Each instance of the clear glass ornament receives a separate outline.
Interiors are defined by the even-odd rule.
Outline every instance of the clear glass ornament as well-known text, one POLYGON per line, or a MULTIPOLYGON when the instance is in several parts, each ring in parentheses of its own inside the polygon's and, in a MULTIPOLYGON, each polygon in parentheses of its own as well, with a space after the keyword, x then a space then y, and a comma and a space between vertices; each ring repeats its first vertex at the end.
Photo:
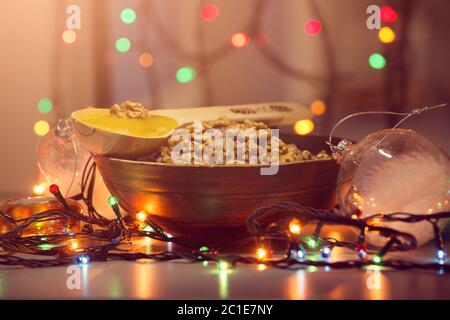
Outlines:
POLYGON ((69 119, 61 119, 57 121, 57 126, 53 129, 39 141, 36 152, 37 162, 38 167, 44 177, 49 184, 57 184, 60 188, 64 196, 71 196, 80 192, 81 188, 81 180, 84 167, 90 156, 88 152, 80 146, 73 132, 72 124, 69 119))
MULTIPOLYGON (((450 192, 450 163, 449 156, 440 147, 414 131, 403 129, 387 129, 370 134, 355 145, 345 139, 333 148, 335 158, 341 165, 338 178, 337 191, 338 199, 342 210, 348 217, 358 212, 364 217, 380 213, 384 214, 398 212, 422 214, 429 214, 450 210, 449 198, 450 192)), ((431 224, 425 221, 413 223, 389 222, 391 223, 373 221, 372 223, 388 227, 415 235, 419 246, 435 238, 431 224)), ((384 245, 386 238, 369 233, 365 236, 369 243, 379 246, 384 245)), ((447 221, 441 221, 441 229, 447 221)))

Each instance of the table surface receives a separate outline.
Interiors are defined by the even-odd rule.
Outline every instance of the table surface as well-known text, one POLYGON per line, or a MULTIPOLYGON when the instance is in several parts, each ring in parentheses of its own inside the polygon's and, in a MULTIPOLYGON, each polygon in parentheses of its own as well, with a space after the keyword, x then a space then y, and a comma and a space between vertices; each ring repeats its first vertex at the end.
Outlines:
MULTIPOLYGON (((67 266, 61 267, 30 269, 0 266, 0 299, 181 299, 450 299, 450 274, 427 270, 400 271, 396 270, 383 270, 378 267, 370 270, 350 269, 340 270, 310 267, 299 270, 283 270, 256 265, 246 266, 240 265, 233 269, 222 271, 218 270, 212 262, 207 265, 187 263, 182 261, 164 262, 141 261, 135 262, 116 261, 112 262, 98 262, 79 267, 80 289, 67 289, 68 273, 67 266)), ((396 253, 397 258, 431 262, 434 255, 434 249, 431 243, 420 248, 404 253, 396 253)), ((138 246, 148 252, 161 250, 168 246, 149 239, 139 241, 138 246)), ((332 259, 354 258, 354 253, 344 253, 334 249, 332 259)))

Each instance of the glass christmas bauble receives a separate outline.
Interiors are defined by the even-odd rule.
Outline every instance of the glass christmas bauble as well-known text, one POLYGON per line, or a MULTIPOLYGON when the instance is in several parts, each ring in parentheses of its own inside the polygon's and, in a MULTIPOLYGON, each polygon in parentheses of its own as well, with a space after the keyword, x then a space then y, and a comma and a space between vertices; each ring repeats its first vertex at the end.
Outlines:
MULTIPOLYGON (((24 219, 27 219, 39 213, 51 210, 64 210, 63 205, 53 198, 35 197, 16 200, 8 200, 0 204, 0 210, 6 213, 16 221, 17 225, 6 219, 0 219, 0 234, 12 231, 23 223, 24 219)), ((20 234, 23 237, 42 235, 62 234, 70 232, 81 232, 83 224, 82 221, 73 219, 69 217, 56 215, 51 215, 41 221, 34 222, 23 228, 20 234)), ((79 214, 83 214, 83 210, 81 206, 77 201, 70 199, 65 199, 71 210, 79 214)))
POLYGON ((39 141, 36 152, 37 162, 38 167, 42 174, 49 184, 57 184, 64 196, 71 196, 80 192, 82 174, 84 167, 90 156, 88 152, 80 146, 73 133, 71 121, 65 119, 59 119, 57 126, 53 129, 39 141))
MULTIPOLYGON (((339 172, 337 190, 338 199, 342 210, 348 216, 358 213, 365 217, 380 213, 385 214, 399 212, 417 214, 429 214, 450 210, 449 198, 450 192, 450 162, 449 157, 442 148, 416 132, 411 130, 401 129, 387 129, 370 134, 356 144, 343 140, 335 149, 335 156, 341 166, 339 172)), ((412 234, 416 239, 419 246, 435 238, 432 225, 426 221, 411 223, 374 221, 370 222, 412 234)), ((366 236, 367 242, 380 247, 387 240, 380 236, 369 233, 366 236)), ((440 221, 440 228, 444 226, 447 221, 440 221)))

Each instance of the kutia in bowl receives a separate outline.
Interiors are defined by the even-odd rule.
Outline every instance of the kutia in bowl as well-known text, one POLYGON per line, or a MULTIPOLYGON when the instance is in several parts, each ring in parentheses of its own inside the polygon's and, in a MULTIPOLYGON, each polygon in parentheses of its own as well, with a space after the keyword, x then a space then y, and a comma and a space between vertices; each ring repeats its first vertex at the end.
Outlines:
POLYGON ((156 149, 133 159, 121 159, 93 153, 95 161, 106 185, 112 194, 118 197, 120 205, 124 210, 133 216, 140 212, 145 212, 147 217, 165 229, 168 233, 198 241, 211 243, 224 242, 247 236, 245 224, 247 217, 256 209, 262 206, 282 201, 291 201, 319 208, 332 208, 335 204, 335 189, 338 167, 326 152, 325 138, 312 136, 304 137, 288 135, 275 136, 264 122, 247 119, 231 119, 221 116, 201 122, 199 130, 195 130, 195 123, 187 122, 176 129, 182 131, 181 135, 170 134, 156 149), (251 145, 259 140, 260 134, 245 136, 243 141, 244 151, 239 149, 239 139, 230 141, 226 139, 227 129, 247 133, 251 130, 267 132, 264 148, 258 145, 256 158, 252 158, 251 145), (277 170, 271 174, 262 174, 262 169, 275 166, 277 170), (200 159, 196 159, 196 153, 199 149, 203 152, 210 151, 208 156, 201 155, 200 159), (177 151, 186 151, 178 158, 173 158, 177 151), (217 135, 213 138, 207 133, 212 130, 217 135), (217 137, 223 137, 222 144, 218 143, 217 137), (200 133, 201 140, 195 140, 200 133), (231 152, 234 158, 229 157, 231 152), (229 148, 231 142, 233 147, 229 148))
POLYGON ((164 109, 146 110, 141 103, 126 101, 122 103, 114 105, 110 108, 83 108, 73 112, 71 116, 74 124, 74 131, 78 139, 85 149, 96 155, 135 160, 157 150, 165 143, 175 129, 193 121, 208 121, 224 116, 231 120, 245 120, 262 121, 271 125, 290 125, 299 119, 307 119, 312 117, 311 112, 306 107, 290 102, 280 102, 225 106, 201 107, 174 109, 164 109))

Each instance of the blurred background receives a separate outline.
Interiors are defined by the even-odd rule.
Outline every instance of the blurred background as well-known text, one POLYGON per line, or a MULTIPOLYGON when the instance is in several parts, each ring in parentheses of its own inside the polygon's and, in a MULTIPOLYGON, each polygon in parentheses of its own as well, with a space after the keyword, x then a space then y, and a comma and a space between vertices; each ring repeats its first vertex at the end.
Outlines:
MULTIPOLYGON (((313 134, 326 135, 340 118, 350 113, 373 110, 408 111, 417 107, 449 102, 450 90, 449 66, 450 44, 448 35, 450 2, 443 0, 420 1, 416 0, 244 0, 70 0, 2 0, 0 4, 0 37, 2 45, 0 56, 2 113, 0 119, 1 150, 0 183, 0 198, 31 194, 38 177, 35 152, 37 143, 56 123, 57 119, 69 117, 71 112, 83 106, 108 106, 127 99, 143 102, 149 108, 180 107, 276 101, 293 101, 301 103, 316 115, 311 122, 300 122, 296 128, 284 128, 298 134, 313 134), (379 5, 381 29, 370 30, 366 23, 370 15, 366 12, 369 5, 379 5)), ((402 127, 413 128, 450 151, 450 107, 424 113, 405 123, 402 127)), ((399 117, 367 116, 348 121, 336 132, 340 136, 359 139, 371 132, 394 125, 399 117)))

